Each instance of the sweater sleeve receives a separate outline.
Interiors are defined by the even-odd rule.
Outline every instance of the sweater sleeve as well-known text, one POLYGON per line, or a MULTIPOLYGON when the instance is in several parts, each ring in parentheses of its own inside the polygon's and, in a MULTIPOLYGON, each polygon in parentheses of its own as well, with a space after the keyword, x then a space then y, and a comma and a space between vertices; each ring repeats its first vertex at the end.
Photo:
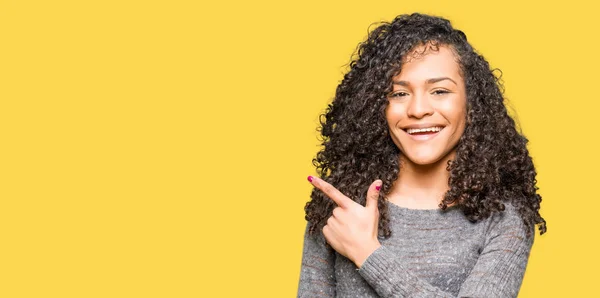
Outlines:
POLYGON ((308 235, 308 223, 305 232, 301 268, 297 297, 335 297, 336 293, 336 284, 334 272, 335 268, 335 251, 330 246, 326 245, 326 241, 321 231, 314 235, 308 235))
MULTIPOLYGON (((505 211, 496 215, 491 219, 483 249, 475 265, 462 285, 459 292, 458 297, 517 297, 525 271, 534 237, 534 230, 531 231, 531 237, 526 237, 525 228, 521 218, 511 205, 506 204, 505 211)), ((452 294, 444 291, 419 278, 407 269, 401 259, 397 258, 387 247, 381 246, 369 256, 358 270, 360 274, 373 288, 382 297, 457 297, 452 294)))

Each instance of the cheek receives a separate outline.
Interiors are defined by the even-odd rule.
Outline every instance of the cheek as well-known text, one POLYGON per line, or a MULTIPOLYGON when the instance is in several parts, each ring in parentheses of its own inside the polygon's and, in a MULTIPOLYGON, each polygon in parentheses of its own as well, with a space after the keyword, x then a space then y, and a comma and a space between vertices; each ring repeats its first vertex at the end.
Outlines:
POLYGON ((394 118, 392 113, 391 113, 389 109, 387 109, 385 115, 387 124, 390 129, 392 128, 395 122, 394 123, 394 118))
POLYGON ((385 114, 387 122, 390 127, 394 127, 402 118, 403 117, 404 109, 401 105, 397 104, 393 104, 391 103, 387 106, 385 114))
POLYGON ((453 121, 459 126, 464 126, 464 125, 466 122, 466 108, 456 107, 450 112, 453 121))
POLYGON ((466 117, 466 109, 462 109, 462 110, 457 109, 453 114, 452 120, 455 127, 455 136, 457 140, 461 138, 464 133, 466 126, 467 121, 466 117))
POLYGON ((455 100, 449 100, 444 102, 438 106, 438 110, 453 124, 460 126, 464 126, 464 123, 466 123, 466 102, 462 99, 459 98, 455 100))

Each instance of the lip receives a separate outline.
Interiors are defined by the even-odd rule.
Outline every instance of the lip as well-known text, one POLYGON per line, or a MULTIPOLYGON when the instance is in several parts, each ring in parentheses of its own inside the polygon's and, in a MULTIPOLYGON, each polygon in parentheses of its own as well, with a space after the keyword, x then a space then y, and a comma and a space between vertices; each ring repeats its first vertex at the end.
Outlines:
POLYGON ((439 125, 435 125, 427 124, 424 126, 407 126, 404 130, 405 133, 412 139, 416 141, 427 141, 432 139, 439 135, 445 128, 445 126, 439 125), (443 128, 440 131, 433 133, 417 135, 413 135, 409 134, 406 130, 412 128, 427 128, 430 127, 439 127, 443 128))
POLYGON ((406 126, 401 128, 402 129, 405 131, 408 129, 424 128, 437 127, 445 128, 445 125, 429 123, 424 123, 420 124, 414 124, 406 126))

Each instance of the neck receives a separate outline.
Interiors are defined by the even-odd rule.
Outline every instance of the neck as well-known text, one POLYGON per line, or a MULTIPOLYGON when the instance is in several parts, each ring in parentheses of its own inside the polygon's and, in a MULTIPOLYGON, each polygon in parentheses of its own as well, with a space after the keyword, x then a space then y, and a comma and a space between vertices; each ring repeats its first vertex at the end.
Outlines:
POLYGON ((400 170, 398 178, 395 182, 389 195, 390 200, 403 205, 408 205, 416 207, 430 207, 435 208, 441 201, 444 195, 449 189, 448 181, 450 175, 447 169, 448 161, 454 159, 455 154, 451 153, 437 162, 429 165, 419 165, 412 162, 407 158, 401 155, 400 160, 400 170))

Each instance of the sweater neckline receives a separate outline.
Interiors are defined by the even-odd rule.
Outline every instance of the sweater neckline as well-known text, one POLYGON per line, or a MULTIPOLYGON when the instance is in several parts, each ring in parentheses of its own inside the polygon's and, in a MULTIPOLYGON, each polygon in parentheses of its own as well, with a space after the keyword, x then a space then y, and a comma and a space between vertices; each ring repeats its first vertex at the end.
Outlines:
POLYGON ((438 216, 454 212, 461 209, 457 205, 446 208, 446 210, 442 210, 441 208, 429 209, 416 209, 404 207, 395 204, 389 201, 387 201, 388 206, 388 210, 406 216, 416 216, 420 217, 427 216, 438 216))

